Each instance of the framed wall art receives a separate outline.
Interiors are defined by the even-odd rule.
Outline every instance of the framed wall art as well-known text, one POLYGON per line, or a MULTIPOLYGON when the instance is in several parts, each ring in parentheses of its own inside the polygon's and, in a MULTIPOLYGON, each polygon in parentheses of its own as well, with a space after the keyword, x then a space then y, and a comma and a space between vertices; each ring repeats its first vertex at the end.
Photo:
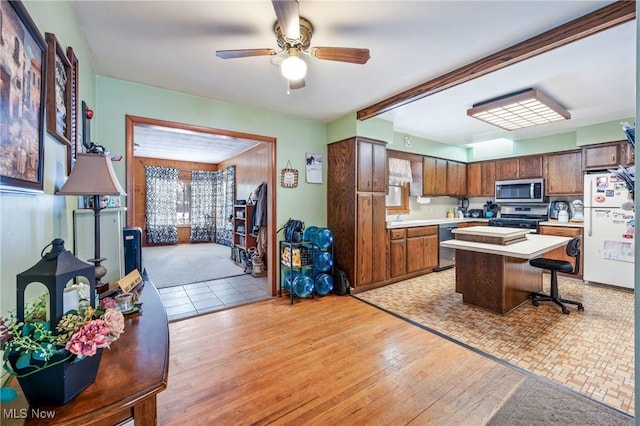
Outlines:
POLYGON ((44 81, 47 74, 45 58, 46 44, 23 4, 18 1, 1 1, 0 6, 0 175, 0 188, 4 191, 43 191, 44 125, 45 98, 44 81))
POLYGON ((287 188, 293 188, 297 187, 298 183, 298 170, 292 168, 290 160, 288 161, 286 166, 281 172, 281 186, 287 188))
POLYGON ((68 150, 67 163, 67 170, 69 174, 75 163, 77 153, 82 151, 80 135, 79 137, 80 121, 78 112, 79 83, 78 79, 79 73, 79 63, 72 47, 67 47, 67 57, 70 63, 71 68, 70 79, 70 90, 71 94, 70 99, 70 120, 69 118, 70 128, 69 137, 70 145, 68 150))
POLYGON ((45 79, 46 89, 46 114, 47 132, 63 143, 71 146, 71 96, 72 70, 70 62, 54 34, 50 33, 45 33, 45 37, 47 45, 46 66, 49 71, 45 79))

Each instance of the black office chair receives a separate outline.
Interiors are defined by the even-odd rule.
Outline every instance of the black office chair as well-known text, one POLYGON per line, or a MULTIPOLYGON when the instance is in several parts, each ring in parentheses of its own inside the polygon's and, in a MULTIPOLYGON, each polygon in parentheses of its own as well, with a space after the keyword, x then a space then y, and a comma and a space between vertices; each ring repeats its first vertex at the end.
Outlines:
POLYGON ((552 301, 561 307, 563 314, 570 314, 564 303, 577 305, 577 310, 584 311, 583 303, 561 298, 558 291, 557 272, 561 272, 574 275, 578 275, 580 268, 580 236, 571 239, 567 244, 566 249, 567 256, 575 257, 575 266, 570 262, 562 260, 543 258, 536 258, 529 261, 530 265, 535 267, 549 270, 551 274, 550 295, 533 292, 531 293, 532 305, 539 306, 539 301, 552 301))

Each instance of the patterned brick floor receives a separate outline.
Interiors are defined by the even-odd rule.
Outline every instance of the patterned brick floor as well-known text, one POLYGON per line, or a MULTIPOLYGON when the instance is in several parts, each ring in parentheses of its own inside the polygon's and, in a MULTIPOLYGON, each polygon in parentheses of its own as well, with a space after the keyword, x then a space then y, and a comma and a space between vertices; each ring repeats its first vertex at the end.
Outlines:
MULTIPOLYGON (((585 311, 580 313, 572 305, 570 315, 564 315, 557 306, 543 301, 538 308, 527 302, 505 316, 496 314, 462 303, 462 295, 455 293, 455 271, 451 269, 426 275, 358 294, 356 297, 398 314, 511 364, 564 385, 576 391, 628 413, 634 416, 634 292, 595 285, 585 285, 582 281, 560 278, 559 289, 563 297, 584 303, 585 311)), ((549 276, 545 274, 544 287, 548 293, 549 276)))

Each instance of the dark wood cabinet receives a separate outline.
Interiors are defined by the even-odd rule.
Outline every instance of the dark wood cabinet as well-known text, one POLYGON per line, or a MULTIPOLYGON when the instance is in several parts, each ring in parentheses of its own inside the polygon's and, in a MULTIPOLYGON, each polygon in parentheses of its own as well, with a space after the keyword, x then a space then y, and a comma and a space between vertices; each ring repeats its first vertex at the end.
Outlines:
MULTIPOLYGON (((541 225, 539 231, 541 235, 563 236, 572 238, 574 237, 583 235, 583 228, 577 227, 569 227, 555 226, 541 225)), ((575 258, 571 257, 566 254, 566 246, 562 246, 544 254, 543 257, 575 263, 575 258)), ((581 260, 580 271, 577 277, 582 278, 583 260, 584 256, 581 256, 581 260)), ((580 243, 581 251, 583 246, 583 241, 581 238, 580 243)))
POLYGON ((510 180, 518 178, 518 158, 508 158, 510 159, 495 160, 495 180, 510 180))
POLYGON ((495 189, 494 187, 495 181, 495 161, 482 161, 484 162, 479 162, 467 164, 466 172, 467 176, 467 191, 466 195, 470 197, 482 197, 486 196, 493 197, 495 189))
POLYGON ((390 252, 390 278, 394 278, 402 276, 406 274, 406 265, 407 259, 406 255, 407 251, 406 246, 406 229, 393 229, 389 230, 390 252))
POLYGON ((386 208, 385 203, 387 172, 386 148, 384 142, 354 137, 329 144, 327 148, 327 226, 334 234, 334 264, 345 271, 355 292, 374 287, 386 281, 388 260, 387 251, 386 208), (361 191, 361 187, 368 190, 361 191))
POLYGON ((595 170, 603 170, 611 168, 616 168, 620 165, 626 167, 635 164, 635 159, 634 150, 629 147, 626 140, 592 145, 582 146, 582 167, 584 171, 595 170))
POLYGON ((446 175, 447 193, 444 195, 464 197, 467 193, 467 165, 464 163, 448 160, 447 163, 447 171, 446 175))
POLYGON ((433 157, 423 157, 423 195, 434 196, 447 195, 447 160, 433 157))
POLYGON ((518 178, 526 179, 527 178, 543 178, 543 159, 542 155, 531 155, 529 156, 518 157, 518 178))
POLYGON ((406 271, 409 275, 411 273, 435 268, 438 263, 438 226, 426 226, 424 227, 414 227, 406 229, 406 247, 407 253, 406 257, 407 261, 406 271))
POLYGON ((563 195, 583 195, 582 162, 582 151, 578 150, 576 151, 570 151, 547 154, 544 155, 545 194, 548 196, 563 195))
POLYGON ((385 143, 376 142, 367 140, 359 139, 357 145, 357 154, 358 162, 357 166, 358 174, 358 191, 386 192, 387 160, 385 143))

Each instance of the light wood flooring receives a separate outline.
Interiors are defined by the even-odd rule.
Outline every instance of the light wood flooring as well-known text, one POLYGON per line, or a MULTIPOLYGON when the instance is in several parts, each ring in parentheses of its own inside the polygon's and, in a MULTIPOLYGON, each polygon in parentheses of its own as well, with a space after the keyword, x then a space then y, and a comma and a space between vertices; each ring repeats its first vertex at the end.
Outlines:
POLYGON ((213 424, 378 424, 483 425, 524 379, 524 374, 428 332, 348 296, 330 295, 322 298, 299 300, 290 306, 287 298, 279 298, 170 323, 171 353, 168 388, 158 396, 158 425, 213 424))

